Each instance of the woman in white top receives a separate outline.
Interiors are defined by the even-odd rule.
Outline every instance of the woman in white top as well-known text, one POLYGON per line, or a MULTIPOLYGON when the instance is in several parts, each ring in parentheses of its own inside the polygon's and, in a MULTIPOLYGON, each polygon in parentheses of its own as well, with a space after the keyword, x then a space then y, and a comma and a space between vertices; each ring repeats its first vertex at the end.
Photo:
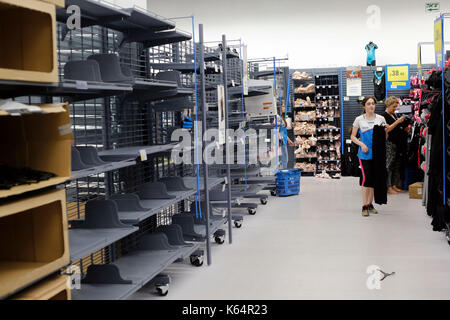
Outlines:
POLYGON ((379 213, 373 206, 375 173, 373 169, 372 151, 373 129, 375 125, 386 125, 385 117, 375 114, 376 98, 374 97, 365 97, 362 103, 365 113, 355 119, 353 126, 351 137, 352 141, 359 146, 358 156, 360 164, 361 170, 360 184, 362 188, 362 198, 363 202, 362 211, 362 216, 369 216, 369 213, 375 214, 379 213), (360 139, 356 138, 358 131, 360 135, 360 139))

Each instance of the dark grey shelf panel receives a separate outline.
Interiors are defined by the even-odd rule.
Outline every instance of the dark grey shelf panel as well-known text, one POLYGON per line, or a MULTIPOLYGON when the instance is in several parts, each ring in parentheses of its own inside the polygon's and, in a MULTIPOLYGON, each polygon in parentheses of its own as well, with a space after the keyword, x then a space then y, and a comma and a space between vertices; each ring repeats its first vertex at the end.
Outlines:
POLYGON ((110 25, 111 21, 120 21, 125 20, 131 17, 131 14, 125 11, 113 6, 104 4, 100 2, 91 0, 66 0, 65 2, 66 8, 63 8, 57 8, 56 13, 56 17, 57 21, 65 24, 68 20, 72 13, 67 13, 66 9, 68 7, 71 5, 75 5, 80 7, 81 19, 82 24, 81 27, 86 27, 96 25, 107 27, 111 26, 110 25))
POLYGON ((0 97, 5 98, 9 98, 23 96, 57 96, 64 97, 73 102, 122 94, 132 92, 133 88, 131 84, 125 83, 114 83, 92 82, 65 80, 64 82, 54 83, 36 83, 16 81, 2 81, 0 83, 0 97))
POLYGON ((278 70, 277 70, 274 72, 273 70, 265 70, 267 71, 262 71, 252 72, 249 74, 255 78, 265 77, 272 76, 275 74, 278 75, 282 73, 282 71, 278 70))
POLYGON ((136 158, 140 156, 140 151, 144 149, 147 155, 163 152, 171 151, 178 143, 172 143, 164 145, 144 146, 138 146, 121 148, 101 151, 97 154, 105 161, 120 161, 132 158, 136 158))
MULTIPOLYGON (((219 185, 224 182, 225 178, 223 177, 217 177, 219 178, 211 177, 213 178, 208 178, 208 188, 211 189, 219 185)), ((188 187, 196 190, 196 185, 197 187, 196 181, 196 177, 183 177, 183 180, 186 186, 188 187)), ((203 177, 199 177, 200 186, 200 190, 203 191, 204 189, 204 179, 203 177)))
MULTIPOLYGON (((153 69, 160 70, 175 70, 180 71, 180 72, 185 74, 194 73, 195 68, 195 64, 193 63, 151 63, 150 65, 153 69)), ((220 73, 220 70, 210 66, 205 66, 205 74, 213 74, 220 73)), ((200 73, 200 68, 198 64, 196 69, 197 73, 200 73)))
POLYGON ((73 262, 83 258, 115 242, 125 237, 138 230, 138 228, 130 226, 129 228, 94 229, 81 229, 75 228, 69 229, 69 235, 70 257, 71 261, 73 262))
POLYGON ((177 82, 158 80, 135 80, 134 82, 133 89, 134 91, 139 90, 150 90, 155 91, 171 89, 177 88, 177 82))
MULTIPOLYGON (((209 230, 210 234, 213 234, 224 225, 227 221, 227 217, 222 217, 214 215, 210 215, 210 221, 209 230)), ((195 224, 194 227, 195 232, 201 235, 205 236, 206 234, 206 225, 204 224, 195 224)), ((213 206, 214 208, 214 203, 213 206)))
POLYGON ((171 264, 179 259, 184 259, 198 249, 198 243, 191 246, 175 247, 175 250, 136 250, 131 252, 120 258, 112 263, 118 268, 121 277, 125 280, 131 280, 132 284, 113 284, 109 283, 103 284, 82 284, 81 290, 72 290, 73 300, 121 300, 125 299, 138 290, 151 280, 171 264))
MULTIPOLYGON (((136 8, 127 8, 121 10, 131 15, 123 19, 117 20, 109 23, 108 27, 119 31, 123 31, 139 29, 157 31, 167 30, 175 28, 175 23, 164 18, 150 13, 148 11, 140 10, 136 8)), ((67 0, 72 1, 74 0, 67 0)))
POLYGON ((137 284, 82 284, 80 290, 73 289, 71 292, 72 300, 121 300, 125 299, 141 288, 141 286, 137 284))
POLYGON ((158 199, 144 200, 142 199, 139 201, 142 207, 149 208, 147 211, 119 211, 118 215, 121 222, 129 224, 135 225, 144 220, 156 214, 164 209, 168 207, 192 196, 197 192, 193 189, 188 191, 168 192, 170 195, 174 195, 176 197, 172 199, 158 199))
POLYGON ((180 250, 137 250, 131 252, 115 261, 114 264, 118 267, 123 278, 128 280, 132 280, 133 284, 137 285, 141 287, 143 286, 180 257, 180 250))
MULTIPOLYGON (((191 40, 192 36, 183 32, 179 31, 163 31, 161 32, 154 33, 152 34, 152 38, 153 39, 149 40, 142 41, 144 48, 146 48, 168 44, 185 41, 191 40)), ((133 39, 133 41, 137 41, 139 39, 133 39)))
MULTIPOLYGON (((175 23, 167 19, 144 10, 140 10, 137 8, 120 8, 111 4, 109 5, 98 1, 88 0, 66 0, 66 7, 72 5, 76 5, 80 7, 82 28, 96 25, 101 26, 116 30, 124 33, 123 41, 127 42, 140 41, 153 39, 158 31, 169 30, 175 28, 175 23)), ((65 8, 58 8, 56 11, 57 20, 62 23, 66 23, 71 14, 67 12, 65 8)))
MULTIPOLYGON (((220 51, 216 51, 218 52, 205 52, 204 55, 204 61, 207 62, 220 61, 222 56, 222 52, 220 51)), ((239 58, 239 54, 231 51, 227 51, 227 57, 228 59, 235 58, 239 58)), ((194 59, 194 55, 192 54, 188 54, 187 53, 186 58, 192 60, 194 59)), ((197 52, 197 57, 198 59, 199 55, 197 52)))
POLYGON ((127 167, 132 166, 136 164, 135 158, 130 158, 132 159, 126 159, 126 160, 109 163, 105 165, 97 166, 92 168, 75 171, 72 171, 70 181, 94 175, 127 167))

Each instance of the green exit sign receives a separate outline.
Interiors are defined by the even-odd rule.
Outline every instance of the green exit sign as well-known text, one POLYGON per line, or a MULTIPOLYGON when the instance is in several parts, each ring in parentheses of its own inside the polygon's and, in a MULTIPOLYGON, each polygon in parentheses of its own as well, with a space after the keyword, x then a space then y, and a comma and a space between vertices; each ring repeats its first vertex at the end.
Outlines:
POLYGON ((440 9, 440 3, 438 2, 435 2, 431 3, 425 3, 425 10, 428 12, 439 11, 440 9))

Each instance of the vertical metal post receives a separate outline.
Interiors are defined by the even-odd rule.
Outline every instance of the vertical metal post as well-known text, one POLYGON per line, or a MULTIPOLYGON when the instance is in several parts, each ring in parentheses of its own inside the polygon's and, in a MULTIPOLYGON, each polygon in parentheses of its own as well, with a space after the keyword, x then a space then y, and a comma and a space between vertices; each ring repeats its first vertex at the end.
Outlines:
MULTIPOLYGON (((112 148, 111 139, 112 134, 110 121, 111 117, 111 98, 106 96, 103 100, 104 105, 103 109, 102 126, 102 138, 103 148, 106 150, 112 148)), ((105 193, 105 198, 108 199, 113 192, 113 177, 111 171, 105 173, 104 177, 105 193)), ((102 39, 101 52, 106 54, 108 51, 108 32, 106 28, 101 28, 101 35, 102 39)), ((120 101, 117 97, 112 99, 116 99, 115 102, 120 101)))
POLYGON ((445 142, 446 136, 446 128, 445 97, 445 81, 444 83, 445 75, 445 52, 444 31, 445 33, 444 24, 444 15, 441 15, 441 39, 442 47, 441 51, 442 53, 441 66, 438 67, 442 69, 442 91, 441 95, 442 105, 442 123, 443 129, 442 127, 443 143, 443 200, 443 205, 445 206, 447 205, 446 192, 446 140, 445 142))
MULTIPOLYGON (((207 109, 206 99, 205 80, 204 55, 203 24, 199 24, 199 61, 201 93, 202 120, 203 123, 202 128, 202 136, 203 138, 207 129, 207 119, 206 115, 208 110, 207 109)), ((207 264, 210 265, 211 263, 211 257, 210 234, 209 228, 210 206, 209 192, 208 175, 208 166, 206 162, 203 164, 204 184, 204 188, 206 208, 206 212, 201 213, 205 215, 206 227, 206 238, 207 264)), ((205 144, 202 144, 202 157, 205 148, 205 144)), ((195 37, 194 40, 194 50, 196 50, 195 43, 195 37)))
POLYGON ((227 173, 227 196, 228 212, 229 242, 231 245, 232 241, 232 220, 231 197, 231 184, 230 161, 229 153, 230 143, 228 134, 229 124, 229 109, 227 79, 227 49, 226 36, 222 34, 222 53, 223 75, 224 90, 225 114, 225 127, 226 151, 227 173))
POLYGON ((240 46, 240 53, 239 58, 241 69, 240 73, 241 77, 241 85, 242 89, 241 93, 242 113, 242 127, 244 135, 244 171, 245 187, 245 191, 247 191, 247 162, 246 164, 247 150, 246 145, 247 141, 245 127, 245 114, 244 116, 245 111, 244 102, 245 102, 244 97, 244 62, 242 59, 242 45, 241 40, 239 40, 240 46))
MULTIPOLYGON (((341 134, 341 151, 342 157, 344 154, 344 128, 343 109, 343 70, 341 67, 340 72, 340 79, 339 83, 340 91, 340 112, 341 134)), ((341 164, 341 171, 342 169, 342 162, 341 164)))

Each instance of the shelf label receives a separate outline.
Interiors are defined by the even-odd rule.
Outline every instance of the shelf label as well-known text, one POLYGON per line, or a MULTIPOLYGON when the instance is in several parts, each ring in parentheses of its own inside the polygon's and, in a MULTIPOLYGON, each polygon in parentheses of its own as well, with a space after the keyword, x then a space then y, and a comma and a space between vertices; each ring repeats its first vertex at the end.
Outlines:
POLYGON ((387 74, 386 83, 388 90, 397 89, 410 89, 410 67, 408 63, 403 65, 388 65, 386 68, 386 76, 387 74))
POLYGON ((342 99, 345 101, 349 101, 350 100, 348 96, 346 96, 342 99))
POLYGON ((76 80, 75 85, 76 85, 76 89, 81 90, 87 90, 88 88, 88 86, 87 81, 82 81, 76 80))
POLYGON ((443 68, 442 64, 444 57, 444 53, 443 36, 443 18, 442 16, 434 21, 434 42, 435 56, 436 64, 438 68, 443 68))
POLYGON ((145 149, 141 149, 139 152, 140 154, 140 158, 142 162, 147 161, 147 154, 145 149))

